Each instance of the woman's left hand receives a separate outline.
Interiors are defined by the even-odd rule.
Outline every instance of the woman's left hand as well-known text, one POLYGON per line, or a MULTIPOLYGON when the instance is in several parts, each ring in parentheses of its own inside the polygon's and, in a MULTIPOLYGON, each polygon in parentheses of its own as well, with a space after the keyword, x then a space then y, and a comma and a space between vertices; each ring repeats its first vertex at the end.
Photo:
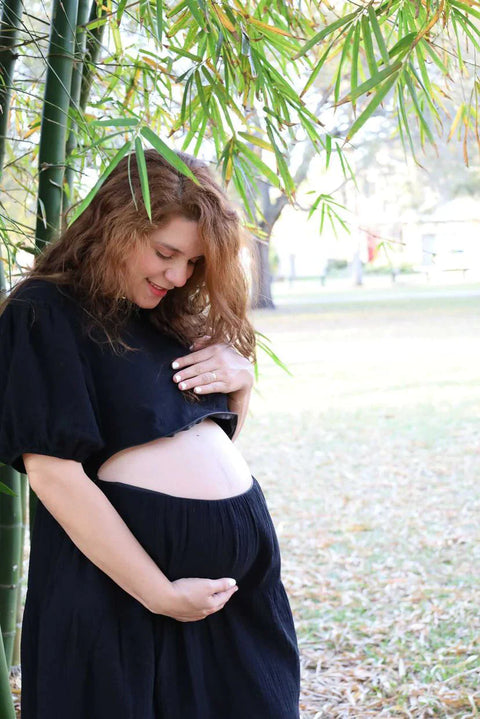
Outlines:
POLYGON ((203 345, 211 338, 207 335, 194 342, 191 353, 176 359, 172 364, 172 368, 176 370, 173 379, 181 390, 193 389, 197 394, 205 394, 217 392, 226 393, 236 392, 240 390, 249 391, 253 385, 254 379, 254 371, 253 364, 229 345, 222 343, 205 346, 203 345))

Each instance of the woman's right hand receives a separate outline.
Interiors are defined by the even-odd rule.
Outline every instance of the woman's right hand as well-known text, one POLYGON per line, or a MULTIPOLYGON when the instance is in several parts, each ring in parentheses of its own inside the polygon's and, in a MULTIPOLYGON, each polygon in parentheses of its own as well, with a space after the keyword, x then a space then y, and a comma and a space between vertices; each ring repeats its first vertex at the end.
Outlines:
POLYGON ((171 592, 169 597, 164 600, 160 609, 154 613, 165 615, 182 622, 198 621, 222 609, 226 603, 238 589, 235 580, 230 578, 215 579, 197 578, 184 578, 171 582, 171 592))

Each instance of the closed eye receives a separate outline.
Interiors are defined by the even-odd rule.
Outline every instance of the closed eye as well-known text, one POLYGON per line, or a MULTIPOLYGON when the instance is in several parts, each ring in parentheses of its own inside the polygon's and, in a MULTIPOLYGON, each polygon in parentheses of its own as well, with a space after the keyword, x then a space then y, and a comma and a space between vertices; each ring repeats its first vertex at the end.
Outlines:
POLYGON ((172 256, 168 256, 164 255, 158 251, 156 251, 156 255, 162 259, 167 260, 172 259, 173 255, 172 256))

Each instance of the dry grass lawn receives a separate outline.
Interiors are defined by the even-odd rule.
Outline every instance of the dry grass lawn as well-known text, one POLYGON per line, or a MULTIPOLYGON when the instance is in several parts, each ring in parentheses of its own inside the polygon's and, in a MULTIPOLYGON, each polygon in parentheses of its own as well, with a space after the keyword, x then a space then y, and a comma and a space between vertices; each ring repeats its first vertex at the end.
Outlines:
POLYGON ((478 297, 457 297, 447 291, 446 297, 398 297, 358 302, 358 294, 332 303, 286 306, 274 312, 256 311, 255 326, 273 341, 274 348, 295 376, 289 377, 261 352, 260 361, 261 380, 251 406, 251 415, 238 443, 263 487, 276 525, 283 553, 283 574, 298 629, 303 671, 302 719, 389 717, 480 717, 480 438, 480 317, 478 297))

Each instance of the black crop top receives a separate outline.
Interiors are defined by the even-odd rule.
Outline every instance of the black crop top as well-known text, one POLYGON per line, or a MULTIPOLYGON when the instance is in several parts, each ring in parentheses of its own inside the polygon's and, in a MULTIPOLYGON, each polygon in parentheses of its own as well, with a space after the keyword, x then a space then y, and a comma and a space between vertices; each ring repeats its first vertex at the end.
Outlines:
POLYGON ((200 396, 197 402, 188 400, 173 380, 172 360, 189 353, 187 347, 156 329, 148 320, 148 310, 136 309, 127 322, 124 338, 128 345, 138 350, 115 353, 108 343, 98 344, 83 331, 84 310, 67 289, 43 280, 29 280, 13 297, 0 317, 0 460, 24 473, 23 453, 38 453, 81 462, 88 476, 94 478, 101 464, 120 450, 174 434, 210 417, 232 438, 237 424, 238 415, 228 410, 227 394, 216 393, 200 396))

